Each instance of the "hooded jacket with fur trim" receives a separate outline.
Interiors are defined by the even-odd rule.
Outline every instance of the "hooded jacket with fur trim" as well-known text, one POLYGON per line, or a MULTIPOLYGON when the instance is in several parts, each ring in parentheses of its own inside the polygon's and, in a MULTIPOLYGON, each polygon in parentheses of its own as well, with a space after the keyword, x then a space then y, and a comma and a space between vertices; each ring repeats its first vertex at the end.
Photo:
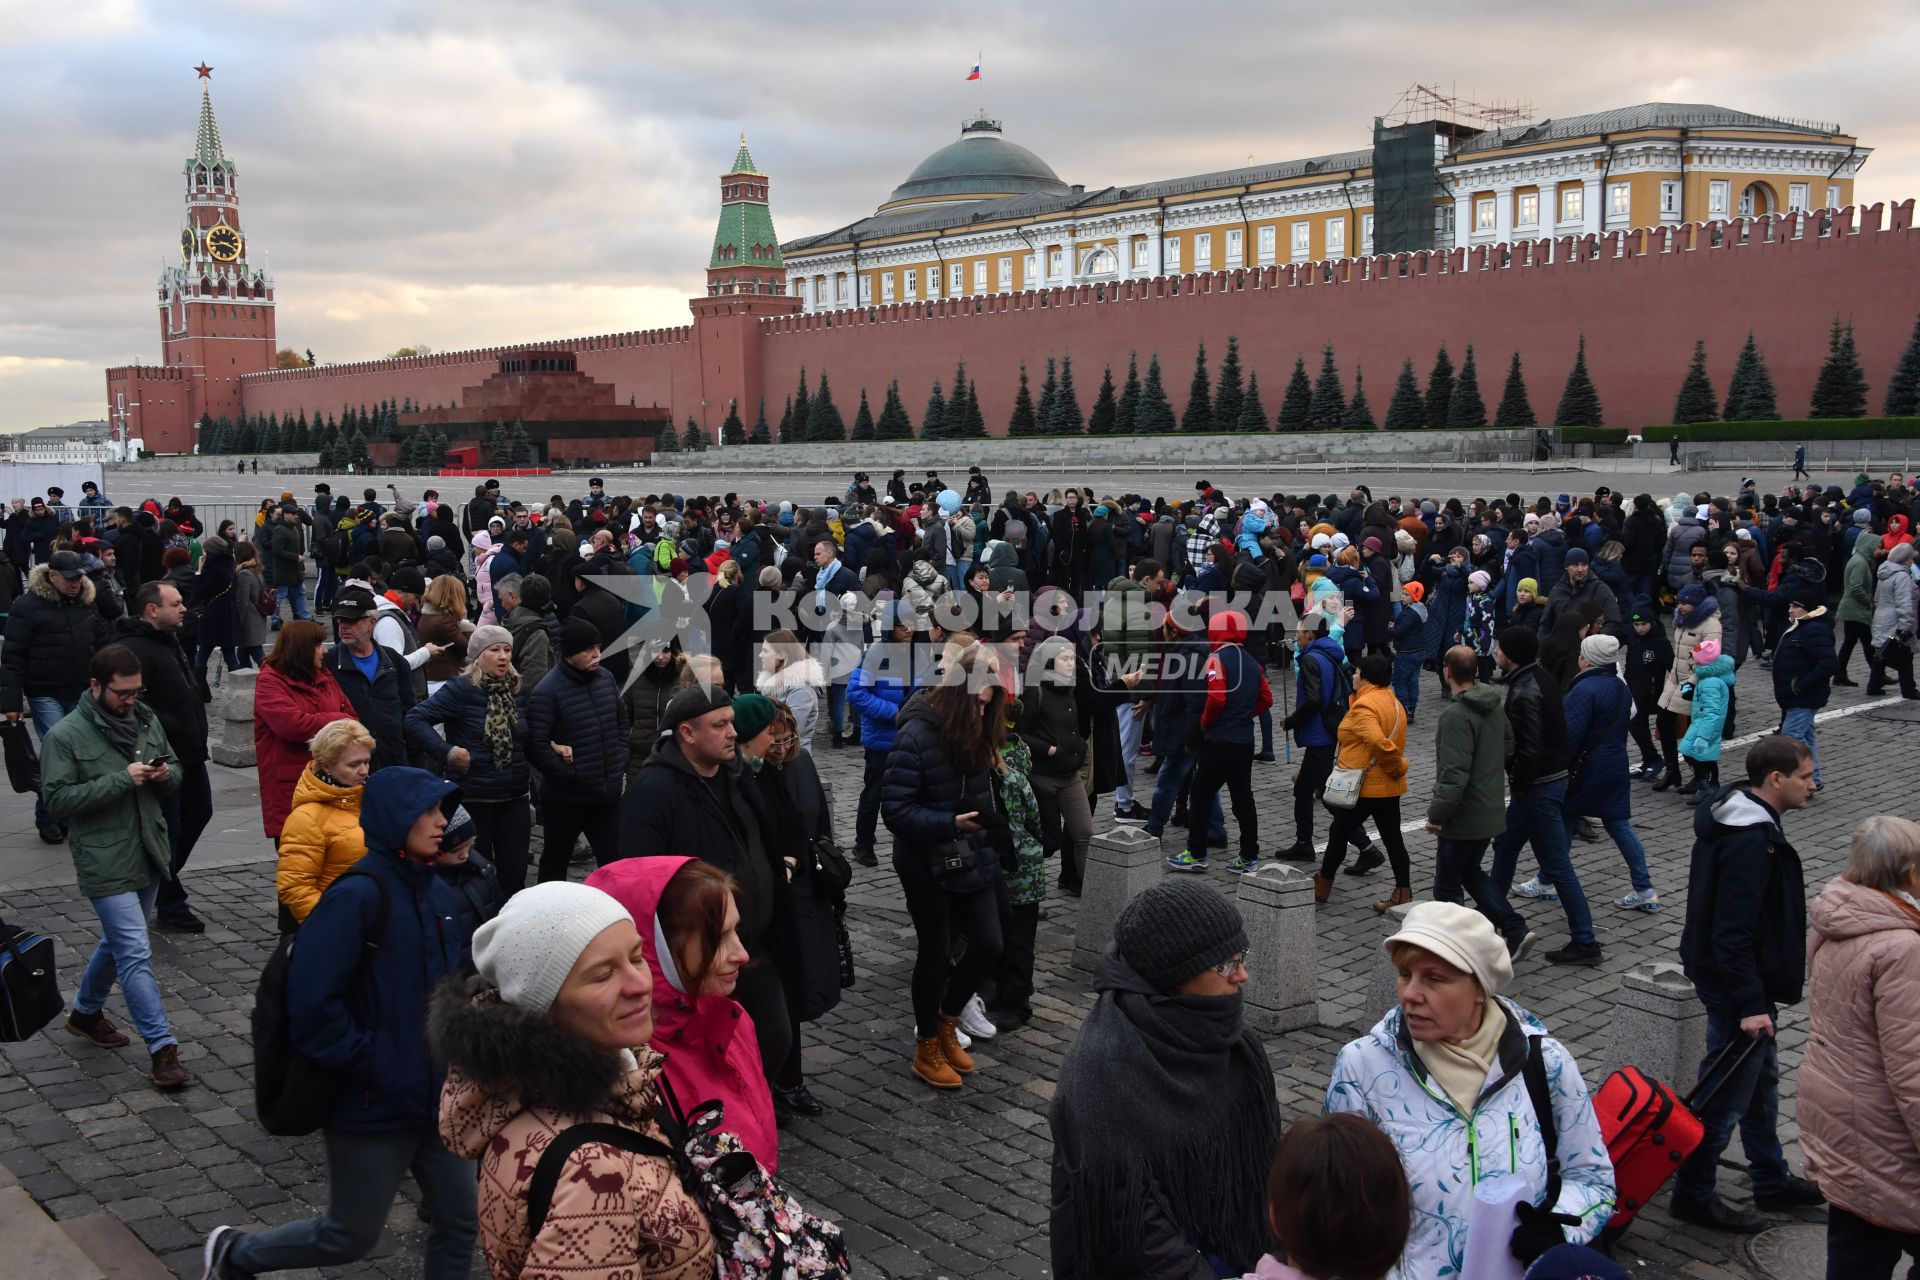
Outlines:
POLYGON ((15 600, 5 625, 4 645, 0 647, 0 712, 25 712, 27 699, 46 696, 70 703, 88 688, 88 666, 95 652, 107 641, 108 626, 95 607, 96 584, 83 577, 79 593, 69 600, 50 580, 50 568, 43 563, 31 570, 26 591, 15 600))

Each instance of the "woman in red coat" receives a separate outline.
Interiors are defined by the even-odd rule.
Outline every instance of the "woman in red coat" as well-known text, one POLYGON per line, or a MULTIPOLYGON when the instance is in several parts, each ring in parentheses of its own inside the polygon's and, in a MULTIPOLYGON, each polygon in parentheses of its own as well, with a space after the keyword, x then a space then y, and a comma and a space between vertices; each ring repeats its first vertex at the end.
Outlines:
POLYGON ((739 911, 732 878, 709 863, 692 858, 659 856, 622 859, 591 874, 586 883, 607 893, 629 911, 638 927, 653 980, 654 1049, 666 1053, 664 1074, 681 1106, 690 1112, 704 1102, 718 1100, 724 1107, 722 1129, 735 1134, 769 1172, 777 1172, 778 1138, 771 1094, 751 1017, 730 997, 749 955, 738 936, 739 911))
POLYGON ((326 632, 320 623, 301 620, 285 624, 272 654, 267 658, 257 680, 254 704, 254 734, 259 790, 265 833, 277 840, 290 811, 295 785, 311 759, 308 744, 321 728, 335 720, 356 717, 350 700, 321 662, 326 632))

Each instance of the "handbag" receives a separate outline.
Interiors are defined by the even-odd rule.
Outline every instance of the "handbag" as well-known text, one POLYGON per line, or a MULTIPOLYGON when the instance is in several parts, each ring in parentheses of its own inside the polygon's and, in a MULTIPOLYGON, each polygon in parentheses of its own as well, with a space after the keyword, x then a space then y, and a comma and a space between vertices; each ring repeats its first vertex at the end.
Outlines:
MULTIPOLYGON (((1323 791, 1323 799, 1329 806, 1351 810, 1357 803, 1365 777, 1373 765, 1357 769, 1336 766, 1330 773, 1323 791)), ((1400 731, 1400 713, 1397 709, 1395 727, 1392 736, 1397 736, 1400 731)))
POLYGON ((13 791, 22 794, 39 791, 40 786, 40 768, 36 751, 27 729, 27 720, 23 719, 7 722, 0 729, 0 737, 4 737, 4 751, 8 779, 13 791))
POLYGON ((825 884, 831 887, 835 894, 843 894, 850 887, 853 877, 851 866, 844 852, 829 835, 816 835, 811 839, 809 847, 813 863, 813 873, 825 884))
POLYGON ((15 1042, 26 1041, 54 1019, 66 1006, 58 985, 53 939, 24 927, 10 926, 0 919, 0 1041, 15 1042))

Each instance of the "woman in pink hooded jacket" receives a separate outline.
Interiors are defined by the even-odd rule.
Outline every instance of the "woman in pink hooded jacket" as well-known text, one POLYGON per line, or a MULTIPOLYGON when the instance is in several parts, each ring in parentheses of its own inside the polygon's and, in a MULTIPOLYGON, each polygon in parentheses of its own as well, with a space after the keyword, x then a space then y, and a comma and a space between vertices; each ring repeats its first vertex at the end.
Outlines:
POLYGON ((748 954, 737 933, 740 917, 733 879, 710 864, 692 858, 661 856, 622 859, 592 873, 586 882, 615 898, 637 922, 654 983, 652 1048, 665 1054, 664 1077, 687 1112, 711 1100, 724 1106, 722 1129, 734 1133, 770 1173, 778 1171, 778 1139, 772 1099, 751 1017, 731 996, 748 954))
POLYGON ((1852 834, 1848 868, 1822 890, 1810 908, 1809 1002, 1811 1026, 1798 1082, 1798 1116, 1807 1173, 1829 1200, 1828 1274, 1868 1280, 1888 1280, 1900 1256, 1920 1251, 1920 898, 1920 825, 1897 816, 1877 815, 1864 819, 1852 834))

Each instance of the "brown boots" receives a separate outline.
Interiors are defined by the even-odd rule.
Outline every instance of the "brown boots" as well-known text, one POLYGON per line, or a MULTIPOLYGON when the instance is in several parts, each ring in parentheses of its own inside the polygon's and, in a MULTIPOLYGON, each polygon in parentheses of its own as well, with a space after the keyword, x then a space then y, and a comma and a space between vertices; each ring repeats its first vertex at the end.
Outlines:
POLYGON ((956 1090, 962 1086, 962 1078, 948 1061, 942 1050, 940 1036, 918 1040, 912 1068, 913 1074, 932 1087, 944 1090, 956 1090))
MULTIPOLYGON (((132 1042, 101 1011, 88 1015, 73 1009, 65 1025, 68 1031, 101 1048, 115 1049, 127 1046, 132 1042)), ((180 1063, 177 1045, 168 1045, 151 1055, 149 1079, 157 1088, 168 1091, 185 1087, 192 1082, 192 1077, 180 1063)))
POLYGON ((1324 905, 1329 901, 1334 882, 1332 878, 1324 875, 1316 874, 1314 878, 1314 900, 1316 905, 1324 905))
POLYGON ((973 1073, 974 1063, 968 1051, 958 1044, 957 1032, 958 1018, 942 1014, 937 1039, 943 1056, 955 1071, 964 1076, 973 1073))
POLYGON ((1374 903, 1374 911, 1384 913, 1397 906, 1412 902, 1412 892, 1409 886, 1396 885, 1389 899, 1374 903))
POLYGON ((150 1081, 159 1089, 168 1091, 182 1088, 191 1083, 191 1077, 179 1062, 177 1046, 168 1045, 151 1055, 150 1081))

